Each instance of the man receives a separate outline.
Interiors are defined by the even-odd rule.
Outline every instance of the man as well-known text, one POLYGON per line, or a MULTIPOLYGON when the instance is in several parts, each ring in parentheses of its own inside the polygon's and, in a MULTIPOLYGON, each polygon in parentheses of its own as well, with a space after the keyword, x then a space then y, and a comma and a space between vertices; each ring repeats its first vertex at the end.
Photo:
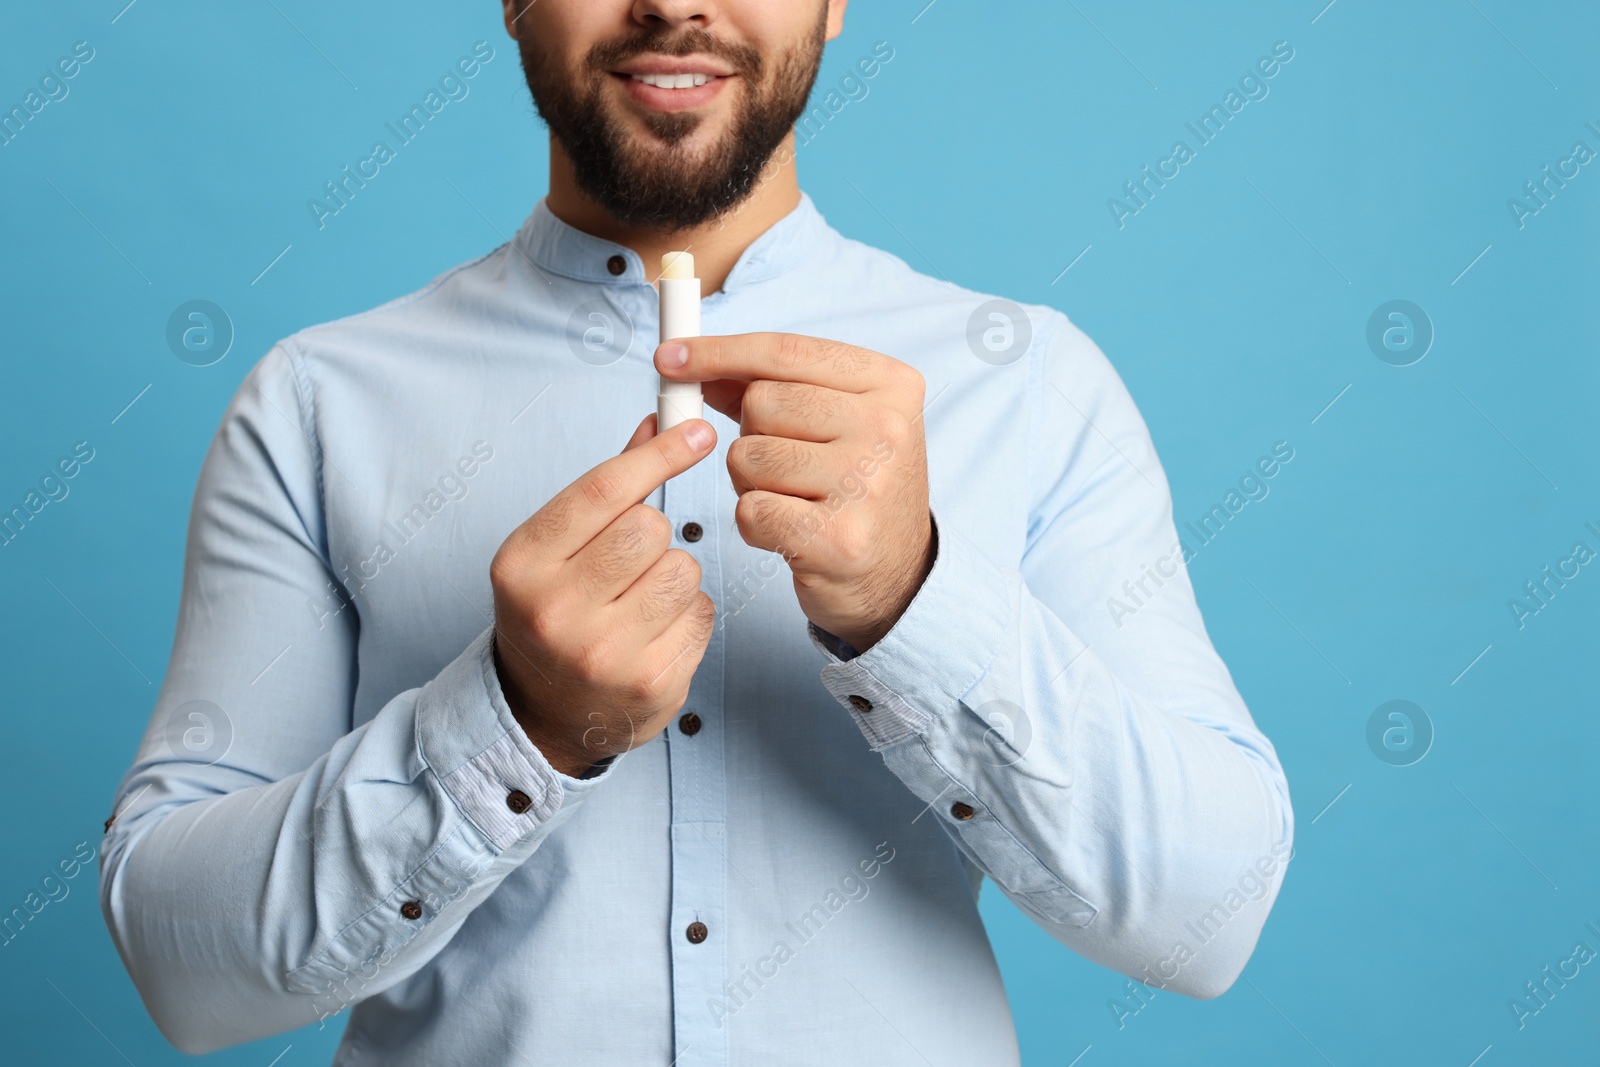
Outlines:
POLYGON ((1162 471, 1132 401, 1096 347, 1056 311, 992 303, 834 233, 798 189, 791 144, 826 42, 841 31, 845 0, 790 5, 737 0, 506 0, 505 19, 552 137, 550 191, 512 241, 399 302, 288 337, 251 370, 216 434, 195 498, 176 646, 149 734, 115 801, 102 880, 106 921, 155 1021, 180 1049, 201 1053, 351 1011, 338 1062, 397 1064, 1008 1064, 1018 1059, 1005 993, 975 903, 984 876, 1059 942, 1153 987, 1216 997, 1241 971, 1279 887, 1293 827, 1284 774, 1208 641, 1186 576, 1162 471), (706 338, 654 347, 660 253, 686 248, 700 266, 706 338), (711 416, 655 434, 656 374, 703 383, 711 416))

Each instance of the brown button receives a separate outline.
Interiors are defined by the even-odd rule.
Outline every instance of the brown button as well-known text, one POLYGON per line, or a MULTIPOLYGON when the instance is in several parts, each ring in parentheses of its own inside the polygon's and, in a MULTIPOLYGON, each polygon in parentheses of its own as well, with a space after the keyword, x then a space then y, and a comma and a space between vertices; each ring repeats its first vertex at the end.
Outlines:
POLYGON ((607 268, 612 275, 617 276, 621 275, 625 272, 627 265, 625 258, 621 255, 612 255, 607 262, 607 268))
POLYGON ((972 819, 975 813, 974 809, 969 805, 963 802, 957 802, 951 806, 951 813, 954 818, 960 821, 966 821, 972 819))
POLYGON ((507 795, 506 802, 509 809, 516 814, 524 814, 532 808, 532 800, 527 794, 520 790, 513 790, 507 795))
POLYGON ((850 704, 858 711, 862 713, 868 713, 872 711, 874 707, 873 703, 866 698, 859 695, 850 695, 847 699, 850 704))
POLYGON ((116 816, 113 815, 106 820, 105 820, 103 833, 108 833, 110 828, 116 820, 116 816))
POLYGON ((404 919, 415 921, 422 917, 423 909, 419 901, 407 901, 400 906, 400 913, 404 919))
POLYGON ((686 542, 694 543, 700 541, 703 535, 703 529, 700 524, 693 522, 686 522, 681 529, 681 535, 686 542))
POLYGON ((686 938, 693 944, 699 944, 705 941, 708 935, 708 928, 703 922, 695 921, 690 924, 686 930, 686 938))
POLYGON ((698 713, 690 712, 683 715, 679 721, 680 730, 686 735, 692 736, 698 733, 702 726, 702 721, 698 713))

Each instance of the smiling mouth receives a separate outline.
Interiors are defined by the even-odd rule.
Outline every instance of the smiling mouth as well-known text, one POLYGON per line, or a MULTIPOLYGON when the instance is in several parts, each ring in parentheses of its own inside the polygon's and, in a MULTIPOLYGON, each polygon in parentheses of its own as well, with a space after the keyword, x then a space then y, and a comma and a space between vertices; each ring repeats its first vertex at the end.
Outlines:
POLYGON ((736 77, 732 72, 704 60, 661 57, 647 57, 610 71, 610 76, 618 82, 635 105, 653 113, 689 113, 708 106, 721 95, 724 87, 736 77))
POLYGON ((686 89, 701 86, 713 80, 717 76, 701 73, 664 73, 660 74, 635 74, 627 75, 634 81, 663 89, 686 89))

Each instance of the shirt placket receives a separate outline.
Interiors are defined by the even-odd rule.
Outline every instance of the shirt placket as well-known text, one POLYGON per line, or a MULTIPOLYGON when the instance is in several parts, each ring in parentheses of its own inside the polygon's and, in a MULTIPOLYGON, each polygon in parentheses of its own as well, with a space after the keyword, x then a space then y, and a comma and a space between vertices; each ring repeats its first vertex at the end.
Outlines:
POLYGON ((718 620, 676 722, 667 730, 671 800, 671 947, 675 1051, 674 1067, 724 1067, 728 1062, 728 1034, 707 1006, 725 996, 727 950, 725 828, 724 698, 726 637, 722 622, 722 528, 716 509, 723 463, 716 453, 665 484, 663 509, 674 528, 674 546, 689 552, 702 567, 702 587, 715 602, 718 620))

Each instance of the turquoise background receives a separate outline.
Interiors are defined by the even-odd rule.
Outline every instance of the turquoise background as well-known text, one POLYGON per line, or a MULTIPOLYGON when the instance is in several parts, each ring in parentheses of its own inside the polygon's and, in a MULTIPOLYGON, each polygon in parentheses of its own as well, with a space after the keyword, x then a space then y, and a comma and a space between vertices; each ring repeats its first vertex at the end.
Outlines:
MULTIPOLYGON (((1202 514, 1280 439, 1296 457, 1191 565, 1211 633, 1287 770, 1298 813, 1297 858, 1245 978, 1214 1003, 1161 994, 1118 1026, 1125 981, 1054 944, 990 890, 983 897, 1029 1064, 1594 1064, 1600 1039, 1600 962, 1590 963, 1520 1029, 1507 1001, 1583 942, 1600 951, 1600 847, 1592 783, 1600 748, 1600 565, 1588 565, 1520 629, 1506 603, 1581 540, 1600 550, 1596 433, 1600 163, 1586 166, 1520 229, 1506 202, 1581 139, 1600 151, 1599 11, 1590 3, 1300 1, 1295 3, 885 2, 855 4, 818 84, 833 84, 881 39, 896 56, 798 155, 803 184, 835 227, 964 285, 1064 309, 1109 353, 1142 408, 1170 474, 1180 521, 1202 514), (1106 204, 1281 40, 1295 58, 1121 230, 1106 204), (1396 298, 1420 305, 1436 333, 1425 359, 1403 368, 1378 359, 1366 341, 1368 316, 1396 298), (1367 745, 1368 717, 1394 698, 1420 705, 1435 733, 1424 759, 1394 767, 1367 745)), ((377 305, 503 242, 545 188, 546 146, 495 4, 136 1, 9 5, 0 20, 0 103, 9 108, 79 39, 97 54, 0 156, 4 355, 0 371, 0 506, 8 510, 79 440, 96 456, 0 556, 6 758, 0 793, 7 828, 0 911, 10 911, 82 840, 97 848, 114 787, 140 737, 171 645, 188 507, 204 449, 242 374, 276 339, 312 323, 377 305), (470 88, 320 232, 304 203, 481 39, 497 52, 470 88), (194 298, 223 306, 237 332, 227 358, 199 368, 176 359, 165 338, 172 310, 194 298)), ((91 867, 0 950, 0 1009, 9 1063, 187 1063, 151 1025, 102 925, 91 867)), ((210 1063, 290 1066, 329 1062, 338 1026, 217 1053, 210 1063)))

